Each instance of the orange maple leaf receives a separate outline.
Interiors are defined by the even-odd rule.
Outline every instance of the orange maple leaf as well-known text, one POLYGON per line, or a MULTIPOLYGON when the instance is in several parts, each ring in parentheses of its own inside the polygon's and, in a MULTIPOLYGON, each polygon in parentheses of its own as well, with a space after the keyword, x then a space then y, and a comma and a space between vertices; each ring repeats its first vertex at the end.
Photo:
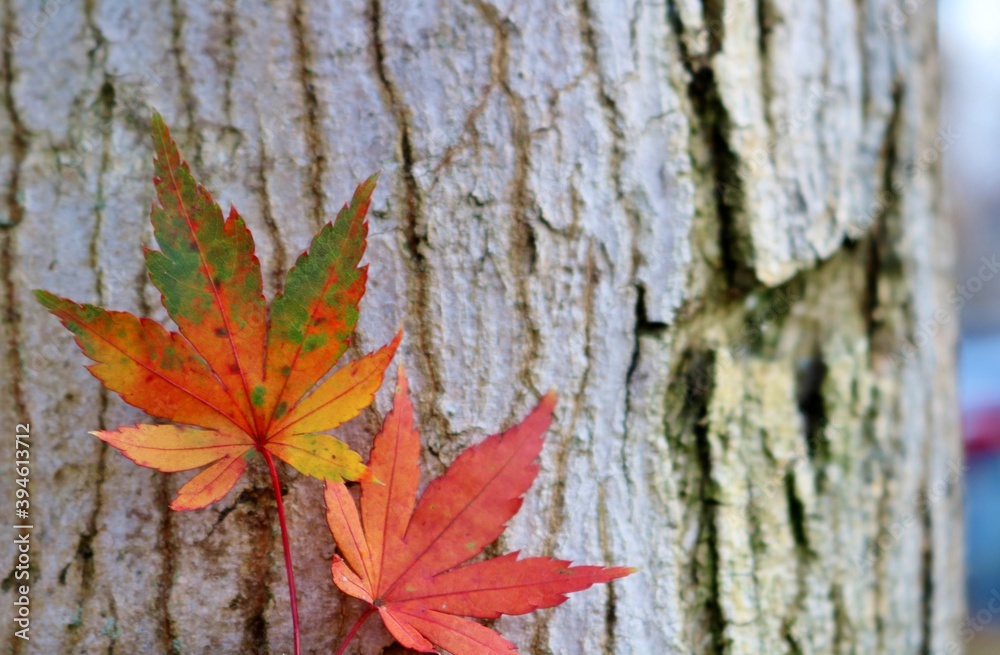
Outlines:
POLYGON ((36 291, 39 301, 71 330, 84 353, 96 363, 88 368, 109 389, 152 416, 190 426, 144 425, 92 432, 140 465, 169 473, 208 466, 183 486, 170 507, 176 510, 198 509, 220 499, 235 485, 255 451, 263 454, 273 472, 273 455, 305 474, 330 481, 370 479, 370 473, 358 454, 326 432, 355 417, 371 403, 401 338, 327 376, 346 349, 358 319, 358 304, 365 291, 367 266, 359 267, 368 232, 366 217, 377 174, 360 185, 334 221, 323 227, 289 273, 283 290, 267 308, 263 294, 261 271, 251 234, 234 206, 226 219, 210 193, 195 181, 161 117, 156 113, 151 124, 155 148, 155 184, 158 200, 152 207, 151 219, 160 251, 145 249, 148 272, 179 332, 171 332, 152 320, 64 299, 45 291, 36 291))

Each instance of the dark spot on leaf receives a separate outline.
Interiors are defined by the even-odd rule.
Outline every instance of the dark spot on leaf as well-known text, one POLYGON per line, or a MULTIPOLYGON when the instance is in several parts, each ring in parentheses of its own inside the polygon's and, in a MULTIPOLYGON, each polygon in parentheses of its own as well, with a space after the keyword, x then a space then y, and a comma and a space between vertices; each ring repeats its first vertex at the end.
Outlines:
POLYGON ((275 420, 279 419, 286 414, 288 407, 287 401, 282 401, 275 407, 274 414, 274 418, 275 420))
POLYGON ((214 332, 217 337, 224 337, 228 334, 227 333, 225 329, 221 327, 217 328, 216 328, 214 332))
POLYGON ((262 385, 257 385, 253 390, 251 394, 251 402, 255 407, 259 407, 263 406, 266 394, 266 388, 262 385))

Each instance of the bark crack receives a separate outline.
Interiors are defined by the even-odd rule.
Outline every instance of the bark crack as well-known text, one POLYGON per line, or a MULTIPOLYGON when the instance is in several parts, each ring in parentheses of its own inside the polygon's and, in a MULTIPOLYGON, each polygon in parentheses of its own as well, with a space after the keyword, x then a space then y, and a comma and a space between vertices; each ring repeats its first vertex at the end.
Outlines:
POLYGON ((100 634, 108 637, 109 641, 106 655, 114 655, 117 642, 121 635, 121 631, 118 618, 117 607, 113 594, 109 596, 109 617, 105 627, 100 634))
POLYGON ((636 285, 635 320, 632 337, 632 352, 625 378, 625 394, 622 427, 621 460, 625 477, 631 486, 633 481, 626 452, 629 442, 629 427, 632 409, 633 378, 639 367, 642 354, 642 338, 652 336, 661 340, 667 332, 669 326, 665 323, 649 320, 645 300, 645 288, 641 285, 636 285))
MULTIPOLYGON (((820 4, 821 14, 820 20, 823 55, 820 85, 824 98, 830 87, 830 62, 833 57, 829 21, 830 8, 828 0, 821 0, 820 4)), ((831 165, 836 165, 830 159, 827 149, 826 139, 818 138, 816 144, 822 166, 829 184, 833 177, 830 172, 831 165)), ((828 102, 819 102, 816 112, 816 133, 821 135, 828 133, 825 127, 828 102)), ((825 199, 826 219, 833 222, 836 215, 837 194, 827 194, 825 199)), ((821 260, 821 256, 812 240, 807 240, 817 260, 821 260)))
POLYGON ((531 163, 530 157, 531 139, 529 120, 524 101, 513 89, 510 76, 510 59, 512 23, 501 15, 496 7, 481 0, 475 0, 475 5, 494 32, 494 45, 490 66, 493 83, 498 85, 507 103, 512 127, 511 141, 515 154, 510 196, 512 243, 508 256, 518 270, 513 271, 517 301, 515 305, 527 342, 519 373, 521 384, 511 411, 515 412, 529 391, 539 394, 533 379, 535 365, 538 360, 541 347, 540 330, 531 311, 529 283, 535 273, 537 252, 535 231, 528 215, 535 205, 528 186, 531 163))
POLYGON ((439 176, 442 171, 450 166, 453 159, 457 153, 464 149, 466 136, 471 137, 472 144, 477 144, 479 140, 479 134, 476 124, 488 105, 489 99, 496 85, 496 81, 492 79, 480 90, 480 99, 469 112, 463 122, 463 129, 454 143, 446 147, 430 175, 431 181, 428 187, 428 192, 433 192, 439 180, 439 176))
POLYGON ((921 521, 922 525, 922 552, 921 565, 922 569, 921 592, 921 645, 919 651, 920 655, 931 655, 933 640, 934 593, 935 588, 933 567, 934 563, 933 534, 933 527, 928 490, 925 485, 923 493, 924 497, 923 501, 921 521))
MULTIPOLYGON (((103 230, 104 183, 110 164, 111 129, 115 105, 115 88, 105 70, 97 101, 102 141, 96 181, 96 200, 92 209, 94 221, 88 247, 88 266, 93 272, 97 305, 105 305, 104 269, 100 246, 103 230)), ((81 568, 81 578, 77 606, 83 610, 88 602, 97 598, 94 587, 97 574, 94 549, 94 541, 100 533, 99 524, 104 502, 103 486, 107 477, 107 461, 108 445, 102 441, 97 445, 97 458, 94 475, 94 497, 92 509, 84 531, 80 536, 75 557, 81 568)), ((91 0, 84 4, 85 22, 90 30, 95 44, 88 54, 90 73, 104 68, 102 53, 106 57, 103 47, 105 40, 93 17, 94 6, 91 0)), ((107 653, 112 655, 118 635, 117 617, 113 591, 107 591, 109 624, 101 634, 109 639, 107 653)), ((98 402, 97 421, 99 430, 105 430, 107 425, 107 413, 110 403, 108 390, 100 384, 97 392, 98 402)), ((70 639, 75 650, 84 635, 76 629, 77 624, 70 624, 70 639)))
MULTIPOLYGON (((566 517, 566 471, 568 467, 572 441, 581 415, 586 407, 586 390, 589 384, 591 375, 591 362, 592 334, 595 321, 594 300, 599 281, 593 243, 588 250, 584 295, 584 357, 586 364, 577 389, 573 397, 572 411, 568 425, 558 444, 551 484, 551 499, 547 512, 545 538, 541 553, 551 556, 554 551, 559 532, 566 517)), ((549 639, 549 620, 552 612, 540 612, 536 616, 532 640, 532 652, 542 652, 549 639)))
POLYGON ((784 481, 789 524, 796 550, 797 557, 795 562, 796 582, 794 601, 789 604, 782 622, 782 633, 791 655, 799 655, 804 652, 796 630, 797 617, 806 605, 809 591, 808 582, 808 570, 815 553, 810 546, 805 505, 796 492, 796 475, 793 463, 786 471, 784 481))
MULTIPOLYGON (((631 404, 631 383, 641 355, 640 338, 646 334, 662 333, 666 328, 666 324, 649 320, 646 304, 646 287, 638 280, 639 270, 643 263, 643 257, 638 246, 642 220, 641 213, 626 191, 623 174, 627 139, 623 128, 624 118, 618 105, 609 88, 609 84, 603 72, 598 41, 597 24, 589 0, 579 0, 578 10, 587 63, 587 69, 597 80, 598 100, 603 112, 606 126, 612 138, 612 144, 609 163, 616 200, 623 208, 630 228, 631 254, 629 278, 636 293, 635 322, 633 326, 633 345, 632 356, 625 377, 625 393, 623 419, 623 435, 627 435, 631 404)), ((635 18, 630 23, 631 42, 635 43, 635 18)), ((633 11, 638 14, 634 5, 633 11)), ((621 446, 625 447, 626 439, 621 446)))
POLYGON ((415 336, 417 356, 427 383, 424 387, 424 394, 429 397, 423 402, 422 420, 428 433, 449 434, 447 416, 438 408, 438 401, 444 390, 443 376, 439 368, 433 332, 434 320, 429 310, 430 305, 431 283, 428 260, 425 252, 429 247, 426 228, 423 224, 423 196, 415 174, 415 148, 411 138, 410 111, 405 104, 388 68, 383 33, 383 12, 381 0, 369 0, 369 28, 374 68, 384 101, 395 121, 397 130, 397 155, 401 163, 400 172, 404 210, 402 221, 402 230, 410 271, 408 278, 408 314, 413 317, 416 327, 412 332, 415 336))
POLYGON ((691 576, 703 594, 704 628, 707 634, 706 653, 713 655, 724 655, 730 649, 726 633, 727 620, 721 603, 719 538, 718 531, 718 503, 713 474, 713 464, 706 406, 701 408, 702 418, 695 423, 695 450, 700 478, 698 497, 700 512, 698 528, 698 539, 702 553, 692 561, 691 576))
POLYGON ((890 315, 893 299, 887 296, 892 284, 903 275, 902 263, 895 249, 899 227, 891 218, 897 210, 899 185, 896 179, 896 172, 899 156, 898 138, 902 123, 902 99, 905 88, 897 81, 892 90, 892 110, 886 124, 880 156, 880 163, 877 169, 881 174, 881 187, 876 193, 873 205, 877 207, 876 215, 870 217, 870 224, 857 226, 869 230, 867 272, 867 285, 863 300, 863 313, 872 357, 888 355, 894 348, 896 339, 892 323, 894 316, 890 315))
MULTIPOLYGON (((773 0, 757 0, 756 10, 758 23, 758 48, 761 70, 761 97, 763 108, 763 115, 768 134, 768 143, 774 143, 776 133, 772 110, 773 80, 769 52, 769 43, 775 17, 776 9, 773 4, 773 0)), ((773 148, 767 148, 769 158, 773 157, 773 148)))
POLYGON ((830 459, 830 444, 825 429, 829 422, 823 392, 823 386, 827 379, 828 369, 821 353, 817 352, 798 366, 796 378, 797 407, 803 423, 806 452, 815 470, 815 486, 818 493, 824 492, 827 481, 826 467, 830 459))
MULTIPOLYGON (((98 303, 103 306, 104 302, 104 267, 100 252, 101 239, 103 235, 105 196, 104 188, 105 178, 110 167, 112 122, 115 104, 115 89, 107 73, 99 92, 100 119, 102 139, 99 166, 96 181, 96 198, 93 208, 94 224, 88 249, 89 265, 94 272, 98 303)), ((101 393, 106 393, 105 387, 101 385, 101 393)))
MULTIPOLYGON (((103 505, 103 487, 106 477, 106 458, 108 446, 102 440, 98 447, 98 456, 94 474, 94 484, 95 490, 93 506, 85 528, 79 539, 74 559, 81 566, 81 578, 77 606, 82 610, 88 601, 95 598, 94 592, 95 568, 93 543, 99 532, 98 524, 103 505)), ((83 635, 78 629, 83 622, 69 624, 71 650, 76 650, 83 635)), ((107 397, 100 393, 99 422, 99 429, 106 429, 104 418, 107 407, 107 397)))
POLYGON ((232 125, 232 93, 237 61, 236 43, 238 38, 238 30, 236 20, 236 0, 223 0, 222 24, 223 28, 223 43, 224 47, 222 60, 220 64, 220 72, 223 79, 224 90, 223 97, 223 112, 232 125))
POLYGON ((589 0, 578 0, 578 11, 581 23, 581 32, 588 71, 593 74, 597 82, 597 98, 603 112, 606 126, 612 138, 609 163, 616 200, 622 207, 628 220, 631 242, 631 258, 629 276, 633 284, 640 293, 644 292, 643 286, 638 280, 638 270, 644 262, 638 246, 639 235, 643 216, 628 194, 623 180, 627 138, 623 126, 624 118, 616 100, 611 93, 610 85, 604 74, 601 63, 598 39, 597 23, 589 0))
POLYGON ((881 490, 876 513, 877 518, 876 529, 868 548, 866 558, 864 563, 869 565, 874 564, 874 600, 873 604, 875 615, 876 652, 882 653, 886 652, 885 646, 886 632, 886 618, 881 611, 885 603, 886 566, 880 548, 878 541, 882 533, 882 526, 889 525, 891 517, 890 510, 892 499, 890 484, 893 474, 891 468, 882 471, 881 490))
POLYGON ((846 610, 844 596, 843 588, 841 583, 837 582, 832 585, 831 592, 831 598, 834 608, 834 624, 833 647, 832 652, 836 655, 841 655, 844 651, 844 647, 850 637, 849 632, 851 627, 849 616, 846 610))
POLYGON ((693 135, 701 141, 700 147, 704 161, 695 161, 695 170, 713 190, 713 203, 718 225, 720 260, 717 265, 729 289, 744 292, 758 285, 755 272, 750 265, 753 253, 752 242, 746 228, 744 216, 745 191, 738 157, 729 144, 730 122, 728 111, 722 100, 710 59, 721 50, 725 24, 723 3, 719 0, 704 3, 704 24, 719 27, 709 30, 709 53, 703 58, 692 58, 683 37, 685 29, 675 0, 667 0, 668 18, 676 37, 683 65, 689 77, 687 92, 693 114, 692 119, 693 135))
POLYGON ((689 472, 679 490, 679 498, 692 512, 690 556, 685 566, 687 583, 692 592, 689 608, 690 649, 694 652, 710 655, 723 655, 729 651, 729 640, 726 635, 727 621, 721 602, 718 509, 718 490, 715 482, 709 409, 715 390, 716 363, 714 351, 686 349, 680 357, 680 364, 676 374, 683 387, 667 396, 666 417, 674 416, 674 420, 667 420, 666 438, 672 450, 687 456, 689 472), (674 411, 673 403, 679 403, 674 411))
POLYGON ((855 0, 855 7, 857 18, 855 29, 857 36, 857 46, 859 51, 861 86, 861 103, 862 117, 866 123, 871 109, 871 84, 869 66, 869 51, 867 45, 867 4, 866 0, 855 0))
POLYGON ((180 0, 170 0, 171 26, 171 44, 170 51, 177 71, 178 87, 180 98, 187 123, 186 129, 187 139, 194 154, 192 161, 195 165, 200 166, 202 162, 203 139, 199 131, 196 127, 196 115, 197 101, 193 91, 193 84, 185 58, 183 38, 184 34, 184 27, 187 19, 181 6, 180 0))
MULTIPOLYGON (((270 653, 269 634, 266 612, 273 597, 274 569, 272 560, 275 546, 274 532, 272 527, 273 515, 277 508, 273 496, 265 490, 270 480, 258 466, 250 472, 251 483, 256 502, 245 505, 245 513, 241 522, 241 531, 245 533, 254 557, 242 559, 239 592, 229 607, 241 609, 243 614, 243 631, 240 650, 244 653, 257 653, 263 655, 270 653)), ((282 483, 282 495, 288 494, 282 483)))
POLYGON ((266 173, 268 160, 262 126, 258 125, 258 148, 259 156, 256 174, 257 191, 261 207, 261 216, 273 248, 271 267, 272 284, 275 292, 282 288, 286 272, 287 260, 287 252, 274 215, 268 186, 268 182, 266 173))
MULTIPOLYGON (((14 275, 15 251, 14 228, 23 220, 24 212, 19 196, 21 168, 26 157, 29 144, 28 133, 21 120, 13 92, 15 69, 13 49, 16 19, 13 0, 6 0, 3 4, 2 27, 2 56, 0 60, 0 75, 3 87, 3 105, 11 125, 11 172, 7 183, 6 202, 6 217, 0 216, 0 278, 4 300, 2 320, 6 334, 4 359, 7 364, 10 394, 17 420, 30 422, 25 399, 22 362, 19 354, 21 347, 21 323, 22 319, 17 300, 17 288, 14 275)), ((15 643, 15 654, 21 647, 21 643, 15 643)))
POLYGON ((635 314, 635 320, 633 332, 633 347, 629 366, 627 370, 625 383, 626 395, 626 424, 627 428, 628 410, 632 379, 638 367, 641 354, 641 337, 648 335, 663 335, 669 327, 666 323, 655 321, 648 318, 648 312, 645 297, 646 289, 641 285, 635 285, 636 291, 635 314))
POLYGON ((163 653, 173 655, 181 655, 182 651, 176 625, 170 610, 170 603, 176 570, 176 555, 178 547, 175 540, 173 513, 169 508, 172 492, 169 476, 160 475, 157 503, 162 512, 157 537, 157 551, 161 554, 162 564, 159 580, 160 639, 163 647, 163 653))
MULTIPOLYGON (((20 354, 22 339, 22 318, 17 299, 17 286, 14 275, 15 255, 14 228, 23 221, 24 211, 20 197, 21 169, 26 158, 29 145, 29 135, 21 119, 14 96, 13 88, 15 80, 14 45, 16 15, 13 0, 4 0, 2 11, 2 54, 0 58, 0 78, 2 82, 3 106, 7 114, 11 129, 10 144, 11 170, 4 199, 6 216, 0 215, 0 284, 4 298, 2 319, 6 335, 4 359, 7 365, 9 393, 17 421, 31 422, 27 409, 24 388, 24 373, 20 354)), ((11 635, 11 654, 17 655, 23 651, 25 641, 11 635)))
POLYGON ((327 146, 321 123, 321 107, 315 84, 313 68, 313 50, 309 43, 307 7, 304 0, 295 0, 291 12, 290 22, 295 45, 295 53, 306 112, 305 135, 311 158, 309 174, 309 192, 313 200, 313 218, 316 225, 321 227, 325 222, 325 207, 326 195, 323 182, 327 167, 327 146))
POLYGON ((98 55, 103 54, 102 60, 107 57, 104 51, 106 40, 102 32, 96 22, 94 16, 94 4, 95 0, 85 0, 83 8, 86 25, 94 40, 94 45, 88 52, 88 59, 90 66, 90 72, 92 72, 98 67, 97 64, 98 55))
POLYGON ((29 145, 29 134, 23 123, 14 96, 13 88, 16 77, 14 58, 14 47, 16 32, 16 18, 13 0, 6 0, 3 7, 2 30, 3 35, 2 58, 0 62, 0 74, 3 86, 3 103, 11 125, 10 155, 12 160, 10 176, 7 183, 6 202, 7 217, 0 217, 0 229, 12 228, 21 222, 24 212, 20 199, 21 168, 26 157, 29 145))
MULTIPOLYGON (((616 651, 617 600, 615 585, 613 581, 606 585, 606 596, 604 612, 604 633, 603 654, 608 655, 614 655, 616 651)), ((598 534, 605 565, 612 566, 615 560, 615 556, 611 542, 611 530, 606 497, 606 489, 603 485, 598 487, 598 534)))
MULTIPOLYGON (((934 567, 935 562, 932 505, 934 501, 933 491, 931 487, 931 470, 933 466, 930 455, 933 451, 932 442, 924 443, 922 480, 920 486, 919 505, 921 536, 921 579, 920 618, 921 622, 919 655, 931 655, 934 635, 934 616, 935 590, 934 567)), ((925 407, 927 424, 934 424, 929 402, 925 407)))

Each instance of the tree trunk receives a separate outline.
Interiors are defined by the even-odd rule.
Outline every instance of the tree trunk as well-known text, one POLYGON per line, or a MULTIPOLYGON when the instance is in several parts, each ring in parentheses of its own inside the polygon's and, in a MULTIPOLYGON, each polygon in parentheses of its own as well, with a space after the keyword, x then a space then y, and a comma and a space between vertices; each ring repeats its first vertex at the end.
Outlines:
MULTIPOLYGON (((141 2, 4 0, 0 126, 4 431, 31 424, 33 554, 31 642, 16 639, 10 612, 2 612, 4 653, 289 654, 292 638, 280 546, 266 470, 260 465, 223 502, 202 511, 174 514, 166 506, 185 478, 139 468, 86 432, 143 419, 88 375, 69 335, 32 300, 34 287, 165 320, 143 267, 139 243, 152 244, 150 106, 164 112, 195 172, 225 205, 235 202, 255 232, 270 294, 321 223, 331 219, 359 180, 383 168, 371 219, 370 280, 352 356, 383 344, 401 324, 407 333, 398 358, 411 372, 428 476, 437 473, 465 446, 518 419, 550 387, 561 395, 538 481, 497 549, 641 567, 635 577, 577 595, 560 608, 497 622, 524 653, 913 654, 957 652, 962 605, 961 460, 953 378, 958 296, 948 296, 952 253, 941 182, 935 9, 932 2, 750 0, 530 3, 279 0, 141 2)), ((336 592, 328 576, 334 546, 324 523, 321 484, 284 468, 307 653, 328 654, 362 609, 336 592)), ((384 390, 371 410, 342 432, 363 453, 387 406, 384 390)), ((370 621, 355 653, 399 652, 377 621, 370 621)), ((3 605, 14 601, 13 548, 4 548, 3 605)), ((14 498, 12 467, 3 465, 2 498, 14 498)))

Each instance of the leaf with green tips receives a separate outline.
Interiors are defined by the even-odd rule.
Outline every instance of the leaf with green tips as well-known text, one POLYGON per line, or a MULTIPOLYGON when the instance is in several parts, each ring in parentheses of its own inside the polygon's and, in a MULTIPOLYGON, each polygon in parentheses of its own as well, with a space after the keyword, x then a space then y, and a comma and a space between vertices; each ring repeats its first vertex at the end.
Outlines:
POLYGON ((366 215, 378 177, 377 173, 358 186, 349 205, 344 206, 333 223, 325 225, 314 238, 308 251, 301 255, 289 273, 283 291, 277 295, 272 304, 267 343, 266 376, 268 391, 267 413, 270 417, 281 403, 291 405, 328 372, 346 349, 358 318, 358 304, 365 291, 368 267, 358 267, 365 250, 368 230, 366 215))
POLYGON ((195 181, 161 117, 156 113, 151 124, 156 154, 154 179, 159 205, 152 208, 151 217, 155 236, 161 251, 146 250, 146 260, 150 278, 162 294, 163 304, 181 332, 212 367, 256 429, 261 425, 260 412, 251 407, 251 389, 262 383, 267 325, 267 315, 260 268, 252 236, 235 207, 231 208, 227 220, 209 192, 195 181))
POLYGON ((40 290, 37 299, 72 331, 85 354, 96 362, 89 370, 109 389, 120 394, 124 400, 154 416, 194 427, 141 425, 94 433, 138 464, 164 471, 179 471, 208 466, 182 487, 173 509, 196 509, 221 498, 235 485, 255 451, 266 451, 311 476, 335 481, 368 479, 371 475, 358 456, 325 432, 356 416, 371 403, 400 341, 399 334, 390 344, 341 368, 319 385, 345 351, 357 322, 358 304, 365 290, 365 268, 358 268, 367 237, 366 215, 377 176, 363 182, 333 223, 322 228, 289 275, 285 291, 272 303, 269 320, 253 238, 235 207, 225 217, 210 193, 194 179, 161 117, 155 113, 152 124, 157 201, 150 214, 159 250, 146 250, 148 272, 179 332, 170 332, 151 320, 70 301, 40 290))

